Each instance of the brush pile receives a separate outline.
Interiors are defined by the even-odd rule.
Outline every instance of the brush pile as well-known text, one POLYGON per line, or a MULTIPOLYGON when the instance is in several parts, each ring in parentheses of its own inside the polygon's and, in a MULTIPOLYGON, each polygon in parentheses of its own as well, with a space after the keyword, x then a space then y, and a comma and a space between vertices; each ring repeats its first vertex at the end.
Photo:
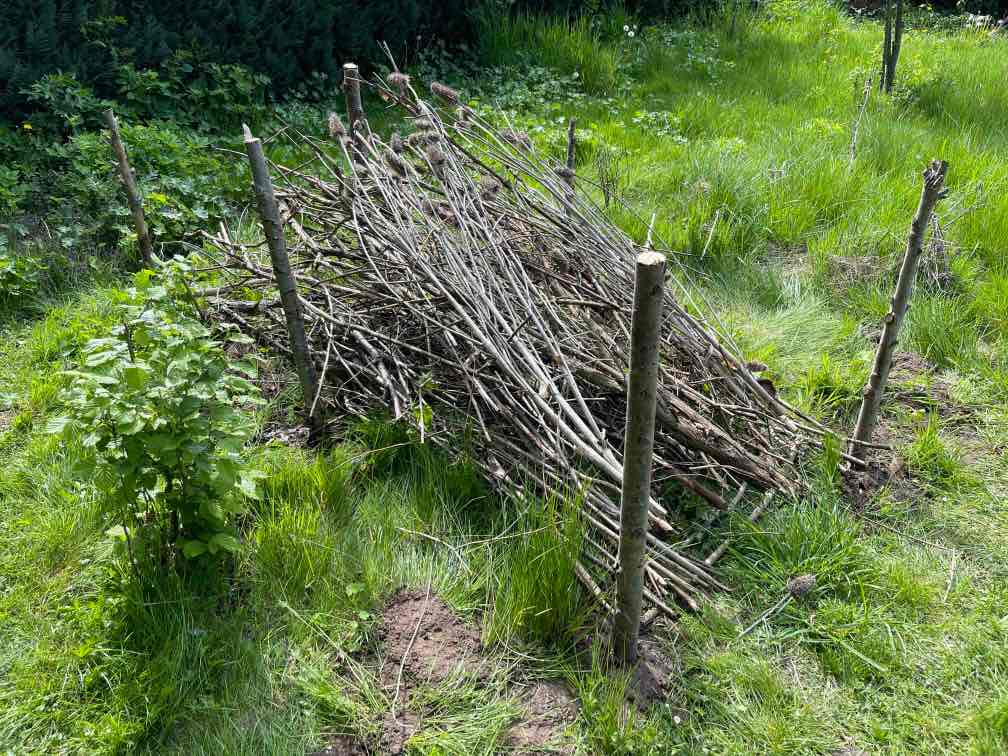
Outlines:
MULTIPOLYGON (((617 555, 625 402, 635 258, 642 248, 612 225, 576 186, 573 171, 537 154, 527 134, 498 128, 461 103, 455 91, 434 83, 438 106, 419 97, 402 74, 393 74, 389 84, 373 83, 387 102, 404 110, 413 131, 382 140, 360 119, 347 131, 335 115, 330 120, 331 142, 293 135, 316 156, 309 165, 273 168, 313 358, 321 381, 315 403, 328 417, 363 416, 382 408, 416 428, 422 438, 471 459, 492 482, 517 495, 575 495, 589 529, 579 576, 603 603, 617 555)), ((666 291, 646 597, 654 608, 670 612, 675 599, 692 608, 702 593, 723 588, 706 565, 679 552, 685 530, 669 501, 696 497, 717 510, 731 509, 740 490, 793 490, 798 484, 793 462, 801 447, 817 439, 822 429, 784 404, 718 339, 712 327, 686 309, 687 292, 671 282, 666 291)), ((206 245, 219 259, 228 281, 213 302, 221 318, 240 324, 251 336, 284 350, 286 335, 275 282, 262 246, 238 244, 224 227, 206 245), (235 291, 264 291, 261 302, 239 301, 235 291)))

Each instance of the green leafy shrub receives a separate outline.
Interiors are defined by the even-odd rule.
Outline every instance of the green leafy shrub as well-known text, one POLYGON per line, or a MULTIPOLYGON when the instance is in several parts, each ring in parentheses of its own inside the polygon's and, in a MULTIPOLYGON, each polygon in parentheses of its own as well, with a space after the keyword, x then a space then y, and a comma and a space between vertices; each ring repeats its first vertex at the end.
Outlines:
POLYGON ((47 265, 41 258, 27 252, 17 254, 5 251, 5 244, 0 239, 0 314, 18 309, 36 296, 42 287, 47 273, 47 265))
MULTIPOLYGON (((224 352, 224 343, 173 298, 184 290, 183 278, 192 275, 188 263, 177 261, 165 267, 158 281, 150 270, 138 273, 131 300, 119 309, 121 323, 109 337, 92 340, 84 349, 80 368, 68 372, 70 384, 62 396, 68 414, 50 424, 52 430, 80 434, 83 446, 93 452, 87 462, 106 497, 109 516, 118 522, 110 534, 121 539, 133 559, 166 561, 236 550, 239 545, 233 529, 233 517, 245 509, 247 499, 256 497, 258 472, 247 465, 241 451, 253 428, 245 409, 262 402, 257 390, 246 378, 255 374, 254 364, 244 360, 234 361, 224 352)), ((243 343, 247 338, 228 334, 225 341, 243 343)))
MULTIPOLYGON (((185 240, 202 229, 215 227, 231 206, 244 196, 243 162, 235 160, 226 160, 213 150, 211 139, 166 124, 136 125, 121 123, 120 128, 142 194, 149 227, 155 242, 185 240)), ((61 176, 52 203, 61 220, 52 227, 56 237, 66 247, 114 247, 124 240, 135 239, 130 213, 105 133, 85 132, 73 137, 67 144, 52 148, 52 152, 68 164, 61 176)))
MULTIPOLYGON (((231 3, 214 0, 41 0, 36 4, 2 3, 0 11, 0 113, 22 118, 31 108, 23 92, 49 73, 65 72, 102 97, 111 97, 118 86, 116 68, 128 62, 140 71, 161 66, 180 50, 196 51, 201 63, 196 79, 204 72, 217 77, 209 65, 245 62, 272 79, 280 93, 289 90, 317 70, 335 80, 344 61, 385 63, 378 41, 386 41, 400 58, 420 41, 427 44, 433 37, 457 43, 471 35, 472 23, 465 0, 377 0, 365 3, 355 0, 269 0, 231 3)), ((197 101, 211 92, 194 87, 197 101)))

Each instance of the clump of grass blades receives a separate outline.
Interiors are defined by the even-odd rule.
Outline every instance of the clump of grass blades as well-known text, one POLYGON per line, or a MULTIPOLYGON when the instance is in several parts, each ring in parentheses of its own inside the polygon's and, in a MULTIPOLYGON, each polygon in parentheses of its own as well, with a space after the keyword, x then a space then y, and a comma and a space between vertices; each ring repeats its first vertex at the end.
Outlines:
POLYGON ((490 604, 491 608, 485 630, 487 642, 511 640, 515 636, 542 644, 563 646, 570 644, 574 632, 584 624, 590 609, 574 572, 581 552, 584 532, 575 503, 554 498, 545 501, 534 499, 506 533, 502 545, 489 554, 488 572, 492 575, 490 604))
POLYGON ((913 442, 907 446, 904 453, 910 468, 934 484, 941 486, 949 486, 963 475, 963 468, 959 457, 944 444, 939 435, 940 422, 935 414, 931 414, 925 427, 918 432, 913 442))
POLYGON ((518 15, 483 14, 479 21, 480 57, 489 65, 511 65, 521 62, 524 57, 533 54, 537 63, 569 75, 577 73, 586 91, 591 94, 612 92, 618 81, 619 60, 616 51, 604 43, 586 16, 581 16, 571 20, 522 14, 518 15))
POLYGON ((948 298, 930 296, 916 298, 909 311, 906 326, 908 333, 907 341, 909 346, 937 366, 944 368, 968 364, 976 359, 978 343, 981 339, 982 334, 968 302, 960 297, 948 298))

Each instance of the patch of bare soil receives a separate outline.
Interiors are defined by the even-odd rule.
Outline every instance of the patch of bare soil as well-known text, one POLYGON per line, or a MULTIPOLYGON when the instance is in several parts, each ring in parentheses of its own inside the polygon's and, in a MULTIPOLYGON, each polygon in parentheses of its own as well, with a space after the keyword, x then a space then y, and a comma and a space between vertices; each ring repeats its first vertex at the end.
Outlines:
POLYGON ((386 687, 411 689, 419 684, 444 682, 457 668, 472 676, 481 677, 489 670, 483 655, 479 630, 464 623, 440 597, 420 591, 402 591, 394 596, 384 611, 380 627, 380 637, 384 642, 386 657, 380 679, 386 687))
POLYGON ((573 745, 562 742, 564 731, 577 717, 578 705, 565 683, 559 681, 540 681, 527 688, 519 697, 527 713, 510 727, 507 738, 507 746, 516 754, 529 754, 541 752, 545 748, 550 748, 553 753, 573 754, 573 745))
MULTIPOLYGON (((914 352, 895 352, 884 402, 894 402, 910 408, 936 413, 945 424, 954 426, 971 420, 974 409, 952 399, 950 384, 940 376, 934 374, 935 367, 922 356, 914 352), (922 375, 927 377, 925 382, 918 381, 922 375)), ((890 485, 896 500, 909 501, 924 495, 923 489, 913 478, 902 459, 888 450, 876 449, 868 454, 865 470, 848 470, 843 473, 842 487, 846 496, 860 511, 885 485, 890 485)), ((873 441, 894 447, 913 440, 913 428, 893 423, 883 415, 873 441)))
MULTIPOLYGON (((494 668, 494 662, 482 647, 479 628, 466 623, 437 595, 423 591, 401 591, 393 597, 383 612, 378 637, 383 644, 386 657, 378 678, 394 707, 384 715, 377 747, 380 754, 401 754, 407 742, 420 728, 423 714, 412 702, 417 688, 429 684, 439 684, 458 671, 484 685, 494 668)), ((511 726, 506 738, 507 748, 522 755, 542 752, 573 753, 562 741, 565 728, 575 720, 578 709, 576 701, 564 684, 556 681, 538 681, 514 692, 526 713, 511 726)))
POLYGON ((315 752, 312 756, 367 756, 370 752, 366 749, 364 745, 351 736, 341 735, 331 737, 327 747, 315 752))
POLYGON ((654 704, 668 699, 674 674, 673 665, 658 643, 650 638, 644 637, 638 641, 638 665, 635 678, 629 690, 632 699, 642 711, 654 704))
POLYGON ((856 511, 861 512, 882 488, 891 483, 900 483, 909 477, 904 460, 884 450, 875 450, 866 458, 866 469, 845 468, 841 475, 841 488, 845 496, 852 502, 856 511))

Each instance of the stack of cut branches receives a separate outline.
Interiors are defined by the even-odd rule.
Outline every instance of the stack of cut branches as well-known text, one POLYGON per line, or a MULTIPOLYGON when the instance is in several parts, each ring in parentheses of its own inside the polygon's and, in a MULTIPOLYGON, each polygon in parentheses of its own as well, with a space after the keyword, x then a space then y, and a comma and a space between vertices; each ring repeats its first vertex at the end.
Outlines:
MULTIPOLYGON (((382 140, 359 120, 349 136, 336 116, 331 117, 331 142, 293 135, 316 156, 308 166, 274 168, 291 257, 320 386, 314 401, 330 416, 365 416, 383 408, 416 427, 422 438, 470 458, 491 481, 517 494, 577 496, 588 528, 579 578, 603 602, 617 553, 630 316, 638 245, 607 221, 588 197, 576 189, 572 171, 537 154, 527 134, 497 127, 461 103, 454 91, 435 83, 436 106, 417 95, 404 75, 393 74, 391 84, 372 83, 387 102, 404 110, 411 133, 382 140)), ((798 484, 793 462, 801 447, 820 437, 823 429, 780 401, 716 336, 713 328, 685 308, 686 289, 669 286, 665 298, 646 597, 655 609, 667 611, 675 599, 692 608, 705 591, 723 588, 706 564, 680 553, 683 531, 678 512, 665 508, 672 492, 698 498, 719 510, 731 509, 740 490, 793 490, 798 484)), ((283 314, 275 297, 258 303, 234 301, 238 288, 276 292, 273 274, 259 247, 239 244, 224 227, 206 245, 220 260, 228 281, 214 301, 222 316, 275 344, 285 343, 283 314)))

